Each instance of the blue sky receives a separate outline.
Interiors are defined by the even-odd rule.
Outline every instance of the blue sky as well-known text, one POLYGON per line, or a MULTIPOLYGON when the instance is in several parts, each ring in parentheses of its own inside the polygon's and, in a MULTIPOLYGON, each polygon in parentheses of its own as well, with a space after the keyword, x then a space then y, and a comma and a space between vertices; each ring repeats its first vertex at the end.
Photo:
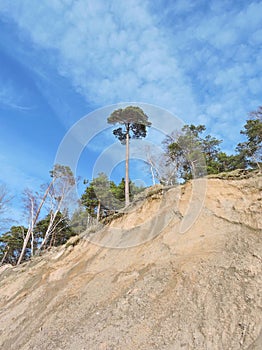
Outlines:
MULTIPOLYGON (((161 0, 157 1, 135 0, 120 1, 90 0, 44 0, 40 1, 24 0, 1 0, 0 5, 0 158, 1 165, 0 181, 6 184, 17 197, 25 187, 36 188, 48 179, 48 173, 54 162, 60 144, 65 134, 78 120, 99 108, 122 102, 136 101, 155 105, 169 111, 186 123, 205 124, 209 133, 224 140, 223 149, 230 153, 241 139, 239 132, 245 122, 248 113, 261 105, 262 87, 261 81, 262 73, 262 1, 197 0, 161 0)), ((96 144, 107 148, 114 142, 107 132, 97 137, 81 157, 78 168, 78 175, 89 178, 97 155, 96 144)))

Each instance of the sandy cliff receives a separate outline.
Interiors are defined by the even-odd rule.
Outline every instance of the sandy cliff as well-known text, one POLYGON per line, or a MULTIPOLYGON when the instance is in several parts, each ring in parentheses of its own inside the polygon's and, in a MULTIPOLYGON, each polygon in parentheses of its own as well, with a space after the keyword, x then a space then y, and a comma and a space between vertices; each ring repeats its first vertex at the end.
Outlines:
POLYGON ((200 211, 190 219, 189 210, 194 182, 178 188, 154 190, 145 200, 138 201, 127 213, 123 213, 98 231, 88 233, 79 240, 48 253, 16 268, 3 266, 0 271, 0 348, 4 350, 53 350, 65 349, 84 350, 152 349, 171 350, 188 349, 209 350, 246 349, 251 350, 262 349, 262 203, 261 188, 262 178, 257 174, 248 178, 236 180, 207 179, 203 202, 196 200, 191 209, 203 204, 200 211), (185 233, 181 233, 181 223, 185 217, 193 223, 185 233))

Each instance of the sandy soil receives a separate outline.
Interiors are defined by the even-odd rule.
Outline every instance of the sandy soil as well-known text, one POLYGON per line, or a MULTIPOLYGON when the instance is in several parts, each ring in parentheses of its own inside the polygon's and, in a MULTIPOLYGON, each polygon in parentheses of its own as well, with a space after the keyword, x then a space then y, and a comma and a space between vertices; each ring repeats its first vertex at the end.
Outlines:
POLYGON ((178 188, 160 189, 143 201, 138 201, 125 213, 97 231, 84 234, 77 245, 74 237, 70 243, 18 267, 3 266, 0 270, 0 348, 4 350, 57 350, 61 349, 76 350, 160 349, 165 350, 193 349, 204 350, 247 349, 251 350, 262 349, 262 266, 262 213, 261 179, 258 175, 247 179, 235 180, 209 179, 206 183, 194 182, 178 188), (181 228, 190 222, 187 232, 181 233, 181 228))

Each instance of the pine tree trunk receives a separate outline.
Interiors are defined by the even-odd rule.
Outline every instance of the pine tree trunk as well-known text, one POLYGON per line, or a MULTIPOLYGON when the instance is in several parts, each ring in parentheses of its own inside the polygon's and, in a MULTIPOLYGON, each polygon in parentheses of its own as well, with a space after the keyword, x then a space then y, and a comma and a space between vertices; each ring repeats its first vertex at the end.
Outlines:
POLYGON ((97 224, 99 222, 100 214, 101 205, 101 201, 99 200, 98 200, 97 215, 97 224))
POLYGON ((126 138, 126 153, 125 170, 125 206, 128 206, 129 204, 129 127, 127 127, 126 138))

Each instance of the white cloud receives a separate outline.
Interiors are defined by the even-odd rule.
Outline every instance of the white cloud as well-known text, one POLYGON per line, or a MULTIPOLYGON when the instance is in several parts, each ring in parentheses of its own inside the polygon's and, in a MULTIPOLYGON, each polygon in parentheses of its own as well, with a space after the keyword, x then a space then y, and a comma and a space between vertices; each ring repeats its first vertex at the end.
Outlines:
POLYGON ((35 45, 45 49, 51 49, 52 58, 56 64, 58 72, 70 80, 77 91, 81 93, 93 107, 124 101, 141 101, 155 104, 168 109, 187 122, 197 123, 205 120, 208 127, 213 130, 222 118, 227 126, 222 133, 223 138, 227 138, 227 133, 231 125, 240 126, 249 111, 256 108, 262 93, 261 80, 262 65, 261 54, 261 22, 262 2, 243 2, 231 4, 227 2, 210 1, 210 3, 188 1, 164 2, 159 5, 148 1, 136 0, 107 2, 102 0, 82 0, 76 1, 62 0, 34 2, 30 0, 21 0, 18 4, 14 2, 1 2, 0 7, 2 14, 13 18, 24 32, 28 33, 35 45))
POLYGON ((178 63, 171 53, 162 31, 156 27, 153 17, 147 9, 146 2, 137 0, 127 2, 115 1, 111 4, 100 0, 95 2, 83 0, 71 3, 63 1, 43 1, 37 4, 26 0, 20 2, 20 6, 13 4, 5 5, 8 15, 13 17, 20 27, 29 33, 34 43, 44 48, 52 48, 58 57, 58 69, 61 74, 71 79, 76 89, 84 95, 88 101, 96 105, 103 105, 125 100, 135 100, 158 104, 180 114, 188 114, 195 110, 195 103, 191 88, 186 82, 178 63), (185 99, 189 102, 191 109, 185 103, 185 99))
POLYGON ((198 99, 200 115, 199 120, 203 120, 204 115, 209 129, 221 132, 222 138, 237 142, 239 138, 239 130, 249 111, 256 109, 261 102, 262 87, 261 83, 262 73, 261 48, 261 38, 260 34, 262 26, 261 20, 262 2, 252 2, 238 3, 227 7, 226 2, 211 1, 210 6, 195 12, 190 18, 185 16, 185 21, 176 28, 176 37, 180 37, 178 48, 175 52, 178 62, 182 62, 182 67, 185 72, 190 72, 191 81, 199 90, 198 99), (219 124, 222 120, 224 124, 224 131, 219 124), (221 106, 217 111, 216 106, 221 106))

